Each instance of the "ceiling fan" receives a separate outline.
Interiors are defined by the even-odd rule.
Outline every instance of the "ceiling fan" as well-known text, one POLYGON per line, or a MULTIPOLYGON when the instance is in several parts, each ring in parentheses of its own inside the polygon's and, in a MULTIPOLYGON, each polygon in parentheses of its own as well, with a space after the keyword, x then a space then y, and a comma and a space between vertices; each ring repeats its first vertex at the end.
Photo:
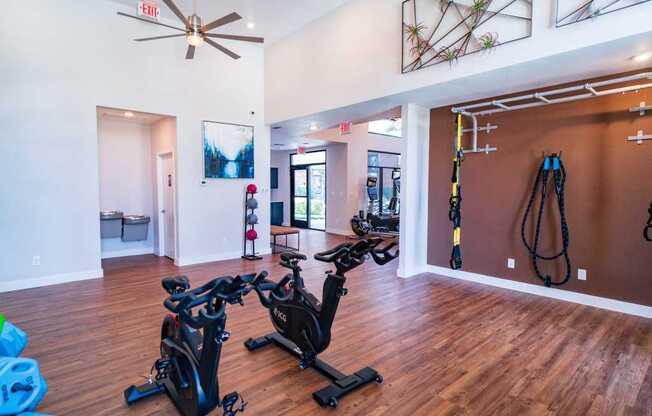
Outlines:
POLYGON ((192 16, 186 17, 176 5, 173 0, 162 0, 166 5, 181 21, 184 24, 184 28, 177 27, 140 17, 121 12, 118 12, 119 15, 184 32, 183 34, 176 34, 144 38, 135 39, 135 41, 142 42, 168 38, 181 37, 186 37, 188 48, 186 54, 186 59, 193 59, 196 48, 206 43, 219 50, 234 59, 239 59, 240 56, 210 38, 215 38, 260 43, 264 43, 264 38, 258 37, 208 33, 210 31, 225 25, 236 21, 242 19, 240 15, 234 12, 209 23, 204 25, 201 18, 196 11, 197 0, 194 3, 194 10, 192 16))

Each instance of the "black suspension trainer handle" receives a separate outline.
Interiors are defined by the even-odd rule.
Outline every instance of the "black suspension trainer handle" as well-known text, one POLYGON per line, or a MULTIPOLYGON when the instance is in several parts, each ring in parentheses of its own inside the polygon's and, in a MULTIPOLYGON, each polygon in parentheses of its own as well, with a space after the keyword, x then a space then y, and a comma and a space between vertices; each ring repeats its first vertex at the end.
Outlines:
POLYGON ((648 208, 649 218, 647 224, 647 225, 644 229, 644 237, 647 241, 652 242, 652 204, 651 202, 649 209, 648 208))

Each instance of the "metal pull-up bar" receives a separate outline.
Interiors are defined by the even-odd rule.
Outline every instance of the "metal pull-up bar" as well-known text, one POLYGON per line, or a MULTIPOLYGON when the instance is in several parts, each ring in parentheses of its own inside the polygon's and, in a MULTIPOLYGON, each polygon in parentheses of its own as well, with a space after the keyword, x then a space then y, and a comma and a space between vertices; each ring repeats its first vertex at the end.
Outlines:
POLYGON ((652 72, 645 72, 638 74, 601 81, 541 92, 500 99, 462 106, 452 108, 452 112, 459 113, 470 116, 482 116, 501 112, 512 111, 521 109, 574 101, 616 94, 648 88, 652 88, 652 82, 604 90, 596 90, 599 88, 615 84, 644 80, 652 80, 652 72), (570 94, 577 93, 578 94, 554 98, 560 95, 570 94), (522 101, 533 101, 520 104, 509 105, 522 101), (480 108, 490 107, 488 109, 477 111, 472 111, 480 108))
MULTIPOLYGON (((478 131, 490 131, 489 123, 486 128, 478 127, 477 117, 522 109, 575 101, 617 94, 649 88, 652 88, 652 82, 608 89, 599 89, 607 86, 644 80, 652 80, 652 72, 643 72, 638 74, 590 83, 580 84, 568 87, 483 102, 451 108, 453 113, 462 115, 471 119, 473 124, 472 128, 463 131, 473 133, 473 149, 464 150, 464 153, 489 153, 498 149, 488 146, 478 147, 478 131)), ((629 136, 628 141, 635 141, 640 144, 645 140, 652 140, 652 135, 644 135, 639 131, 638 136, 629 136)), ((639 107, 633 108, 628 111, 640 111, 641 115, 652 108, 642 103, 639 107)))

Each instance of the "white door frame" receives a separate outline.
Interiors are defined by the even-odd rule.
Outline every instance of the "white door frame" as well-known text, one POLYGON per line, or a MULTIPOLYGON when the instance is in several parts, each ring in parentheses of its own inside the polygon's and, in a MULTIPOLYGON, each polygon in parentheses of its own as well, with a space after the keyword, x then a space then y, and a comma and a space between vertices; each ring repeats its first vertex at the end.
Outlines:
POLYGON ((158 233, 158 247, 156 247, 155 254, 160 257, 165 256, 165 223, 163 214, 161 212, 161 208, 164 204, 163 199, 163 190, 166 185, 163 178, 163 158, 169 156, 171 157, 173 169, 173 180, 172 195, 174 214, 174 244, 175 262, 178 257, 178 227, 177 223, 178 215, 178 209, 176 195, 177 188, 176 161, 175 156, 173 151, 158 153, 156 161, 157 183, 157 213, 158 225, 157 229, 158 233))

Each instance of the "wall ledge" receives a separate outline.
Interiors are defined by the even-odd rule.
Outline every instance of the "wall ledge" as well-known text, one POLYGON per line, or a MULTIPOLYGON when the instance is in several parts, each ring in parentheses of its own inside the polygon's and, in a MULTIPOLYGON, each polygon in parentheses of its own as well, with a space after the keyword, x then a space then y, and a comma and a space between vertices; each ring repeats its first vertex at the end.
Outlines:
MULTIPOLYGON (((175 265, 179 267, 222 261, 227 260, 239 259, 242 255, 242 251, 237 251, 231 252, 217 253, 212 255, 192 257, 183 258, 181 257, 175 259, 175 265)), ((268 249, 258 251, 258 254, 262 256, 271 254, 271 248, 266 248, 268 249)))
POLYGON ((99 268, 99 269, 76 272, 56 274, 33 278, 4 281, 0 282, 0 293, 54 285, 71 282, 86 280, 103 278, 103 269, 99 268))
POLYGON ((496 277, 469 272, 451 269, 439 266, 431 265, 426 265, 426 272, 439 275, 506 289, 565 301, 599 308, 647 318, 652 318, 652 307, 606 298, 553 288, 547 288, 541 285, 530 284, 496 277))

